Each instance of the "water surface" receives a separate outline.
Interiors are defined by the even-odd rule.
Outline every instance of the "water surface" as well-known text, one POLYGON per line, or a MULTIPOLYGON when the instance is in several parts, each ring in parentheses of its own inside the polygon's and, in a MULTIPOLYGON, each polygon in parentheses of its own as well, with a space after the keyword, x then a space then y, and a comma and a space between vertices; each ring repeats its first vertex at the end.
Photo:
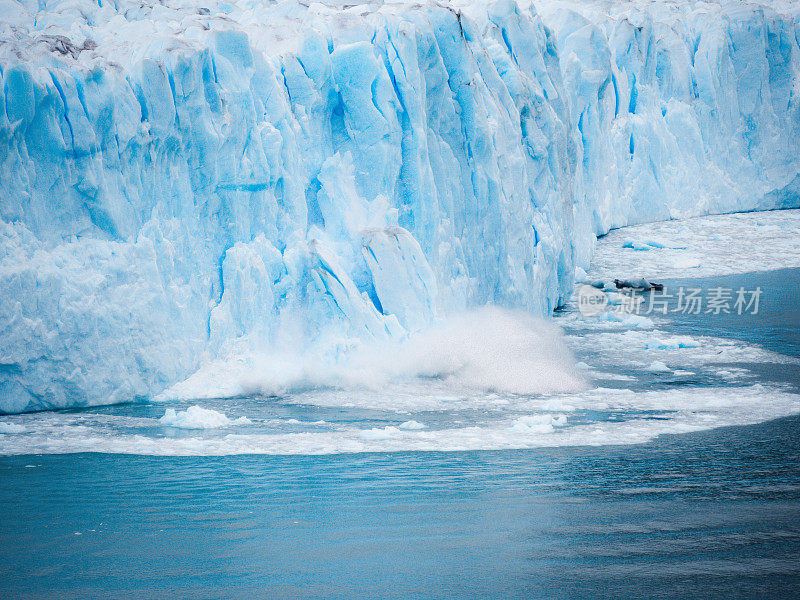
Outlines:
POLYGON ((0 458, 0 503, 10 510, 0 525, 0 596, 8 598, 523 598, 600 598, 623 597, 675 598, 792 597, 800 582, 800 419, 793 417, 764 424, 669 437, 641 446, 516 451, 301 457, 244 456, 213 458, 124 456, 92 454, 0 458))

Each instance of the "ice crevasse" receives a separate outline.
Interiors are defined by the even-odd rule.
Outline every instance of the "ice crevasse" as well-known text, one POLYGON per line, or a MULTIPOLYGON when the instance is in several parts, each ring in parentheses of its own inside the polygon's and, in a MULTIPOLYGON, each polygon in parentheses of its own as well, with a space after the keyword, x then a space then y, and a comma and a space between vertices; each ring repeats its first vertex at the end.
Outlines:
POLYGON ((381 2, 359 3, 234 0, 0 0, 0 412, 126 401, 157 396, 212 361, 254 352, 315 352, 332 360, 363 340, 399 339, 460 310, 491 303, 545 316, 571 294, 575 266, 587 266, 596 235, 626 224, 729 211, 800 206, 800 8, 793 3, 703 2, 381 2))

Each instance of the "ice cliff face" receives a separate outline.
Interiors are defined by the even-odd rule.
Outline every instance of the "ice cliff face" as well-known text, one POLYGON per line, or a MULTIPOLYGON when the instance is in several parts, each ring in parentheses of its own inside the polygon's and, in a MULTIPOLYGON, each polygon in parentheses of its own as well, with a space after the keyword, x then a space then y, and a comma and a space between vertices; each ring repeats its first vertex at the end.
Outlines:
POLYGON ((362 339, 400 338, 460 309, 492 302, 544 315, 570 295, 575 264, 586 266, 596 235, 625 224, 715 212, 800 205, 800 48, 800 10, 787 5, 672 3, 475 2, 358 4, 197 0, 137 1, 0 1, 0 410, 8 411, 121 401, 157 395, 210 361, 249 353, 314 350, 332 360, 362 339))

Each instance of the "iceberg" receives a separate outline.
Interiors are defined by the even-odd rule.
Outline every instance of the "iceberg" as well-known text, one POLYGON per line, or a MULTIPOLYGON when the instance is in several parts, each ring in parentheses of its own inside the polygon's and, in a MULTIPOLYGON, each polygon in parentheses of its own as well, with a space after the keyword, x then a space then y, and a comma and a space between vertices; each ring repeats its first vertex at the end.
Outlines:
POLYGON ((94 0, 0 0, 0 370, 0 413, 151 399, 212 363, 254 354, 295 356, 310 348, 332 362, 361 342, 398 341, 464 310, 491 304, 545 316, 570 297, 576 268, 587 270, 596 236, 626 225, 707 214, 800 206, 800 7, 791 2, 572 2, 523 0, 365 3, 233 0, 98 1, 94 0))

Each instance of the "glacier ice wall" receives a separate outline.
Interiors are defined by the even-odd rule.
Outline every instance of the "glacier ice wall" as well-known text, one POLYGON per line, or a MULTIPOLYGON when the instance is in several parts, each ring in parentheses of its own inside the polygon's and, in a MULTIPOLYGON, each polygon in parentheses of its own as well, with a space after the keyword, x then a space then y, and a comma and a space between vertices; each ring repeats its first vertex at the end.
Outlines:
POLYGON ((587 265, 596 235, 626 224, 709 213, 800 205, 799 10, 791 4, 551 2, 323 3, 197 0, 135 1, 0 0, 0 412, 123 401, 155 396, 212 361, 253 352, 297 352, 310 347, 332 361, 360 340, 404 337, 460 310, 489 303, 547 314, 570 294, 575 265, 587 265))

